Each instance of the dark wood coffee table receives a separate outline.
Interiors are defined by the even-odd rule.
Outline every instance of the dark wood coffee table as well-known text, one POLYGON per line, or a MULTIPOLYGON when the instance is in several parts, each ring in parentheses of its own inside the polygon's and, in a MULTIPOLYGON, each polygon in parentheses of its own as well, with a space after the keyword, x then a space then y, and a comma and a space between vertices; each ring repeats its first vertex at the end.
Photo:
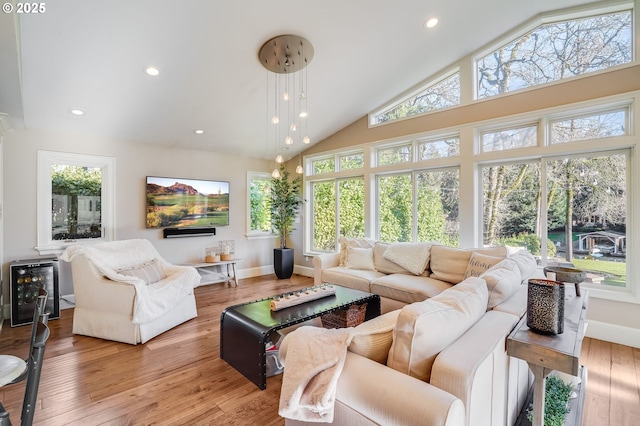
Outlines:
POLYGON ((263 390, 266 388, 266 362, 265 345, 269 336, 272 332, 304 322, 336 310, 345 309, 354 304, 359 305, 367 303, 365 321, 380 315, 380 299, 378 295, 335 285, 336 294, 277 311, 270 311, 270 301, 275 297, 284 295, 279 295, 229 307, 222 312, 220 322, 220 357, 228 363, 263 390))

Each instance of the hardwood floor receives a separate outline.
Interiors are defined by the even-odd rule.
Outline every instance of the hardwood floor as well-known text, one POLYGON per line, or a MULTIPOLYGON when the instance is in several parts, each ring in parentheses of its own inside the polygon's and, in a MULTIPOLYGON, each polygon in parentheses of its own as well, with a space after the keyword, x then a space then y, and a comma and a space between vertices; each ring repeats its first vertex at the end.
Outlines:
MULTIPOLYGON (((148 344, 135 346, 71 334, 73 310, 62 310, 60 319, 49 322, 52 334, 47 346, 34 424, 51 426, 62 425, 245 425, 250 424, 283 425, 284 421, 277 414, 282 375, 269 378, 266 390, 261 391, 219 357, 219 316, 226 306, 313 285, 310 277, 295 276, 288 280, 278 280, 273 276, 240 280, 238 288, 221 283, 197 288, 196 294, 199 316, 153 339, 148 344)), ((587 338, 583 346, 582 362, 589 370, 583 426, 624 425, 640 425, 640 350, 587 338)), ((12 328, 5 322, 0 338, 0 352, 24 357, 28 349, 29 326, 12 328)), ((23 383, 0 388, 0 400, 10 412, 14 424, 19 424, 24 387, 23 383)))

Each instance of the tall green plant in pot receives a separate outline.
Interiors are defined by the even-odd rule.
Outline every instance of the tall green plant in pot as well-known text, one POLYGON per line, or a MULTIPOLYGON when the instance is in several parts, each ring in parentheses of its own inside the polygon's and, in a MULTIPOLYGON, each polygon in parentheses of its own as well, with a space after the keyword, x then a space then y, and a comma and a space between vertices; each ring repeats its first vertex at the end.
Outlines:
POLYGON ((293 249, 287 247, 287 238, 295 228, 293 226, 296 217, 304 200, 301 195, 302 179, 300 175, 292 180, 283 163, 279 167, 280 177, 276 178, 272 178, 270 192, 271 225, 274 232, 280 239, 280 247, 274 250, 274 269, 276 274, 279 279, 283 279, 290 278, 293 273, 294 257, 293 249))

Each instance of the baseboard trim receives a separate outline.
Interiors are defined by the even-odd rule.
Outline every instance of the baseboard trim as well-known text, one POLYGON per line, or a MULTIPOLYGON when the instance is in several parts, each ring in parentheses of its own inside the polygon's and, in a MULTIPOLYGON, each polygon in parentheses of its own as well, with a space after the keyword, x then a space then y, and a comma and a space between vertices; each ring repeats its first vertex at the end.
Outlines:
POLYGON ((639 329, 597 321, 587 319, 587 327, 585 335, 587 337, 628 346, 636 348, 640 348, 640 329, 639 329))

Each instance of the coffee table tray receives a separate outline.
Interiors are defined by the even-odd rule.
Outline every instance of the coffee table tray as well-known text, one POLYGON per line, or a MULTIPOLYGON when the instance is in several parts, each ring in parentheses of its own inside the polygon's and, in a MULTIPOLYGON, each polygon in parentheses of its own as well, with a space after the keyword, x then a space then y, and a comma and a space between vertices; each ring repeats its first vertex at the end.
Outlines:
POLYGON ((227 362, 261 389, 266 389, 266 362, 265 345, 269 336, 272 332, 298 324, 337 310, 345 309, 354 304, 360 304, 367 303, 365 321, 380 315, 380 299, 378 295, 335 285, 336 291, 335 295, 326 297, 277 311, 270 311, 270 303, 272 298, 284 296, 278 295, 246 303, 230 306, 222 311, 220 321, 220 357, 227 362))

